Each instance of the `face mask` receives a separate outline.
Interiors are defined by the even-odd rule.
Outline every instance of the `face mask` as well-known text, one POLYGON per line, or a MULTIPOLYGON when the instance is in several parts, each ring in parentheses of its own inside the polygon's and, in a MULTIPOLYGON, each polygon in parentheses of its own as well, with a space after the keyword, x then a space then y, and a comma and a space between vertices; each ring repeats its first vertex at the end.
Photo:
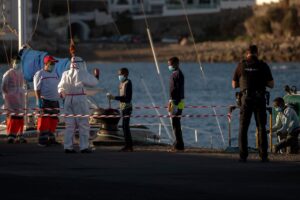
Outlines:
POLYGON ((48 66, 48 70, 47 71, 51 73, 53 70, 55 66, 56 65, 52 64, 48 66))
POLYGON ((283 111, 281 107, 275 107, 275 111, 278 112, 282 112, 283 111))
POLYGON ((176 69, 172 68, 174 67, 170 65, 171 66, 168 66, 169 71, 172 72, 176 69))
POLYGON ((118 77, 120 82, 123 82, 125 79, 124 75, 119 75, 118 77))
POLYGON ((13 67, 15 70, 19 70, 21 68, 21 64, 19 63, 15 63, 13 66, 13 67))

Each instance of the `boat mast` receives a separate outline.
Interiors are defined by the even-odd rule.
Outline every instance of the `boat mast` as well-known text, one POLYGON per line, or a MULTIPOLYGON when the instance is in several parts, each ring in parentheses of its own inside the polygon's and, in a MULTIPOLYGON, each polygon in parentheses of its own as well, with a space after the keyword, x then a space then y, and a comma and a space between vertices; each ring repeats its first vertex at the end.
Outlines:
POLYGON ((18 47, 19 51, 21 50, 23 45, 25 44, 27 40, 26 29, 27 24, 25 23, 27 22, 26 17, 26 13, 27 5, 26 7, 27 0, 18 0, 18 47))
MULTIPOLYGON (((19 52, 27 41, 27 21, 26 17, 27 5, 27 0, 18 0, 18 50, 19 52)), ((25 100, 24 105, 25 103, 24 116, 24 120, 25 130, 27 129, 28 125, 28 119, 27 115, 28 111, 28 92, 27 83, 25 80, 24 82, 25 96, 25 100)))

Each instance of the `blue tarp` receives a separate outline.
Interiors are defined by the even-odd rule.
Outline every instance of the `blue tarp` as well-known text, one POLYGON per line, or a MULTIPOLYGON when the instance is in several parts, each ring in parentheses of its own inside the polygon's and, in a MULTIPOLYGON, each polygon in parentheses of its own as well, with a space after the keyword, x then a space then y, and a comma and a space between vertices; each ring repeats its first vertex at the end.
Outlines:
MULTIPOLYGON (((44 57, 49 54, 46 52, 33 50, 31 49, 23 49, 21 52, 21 56, 22 68, 24 76, 24 79, 31 82, 33 81, 33 77, 37 71, 38 71, 43 68, 44 64, 43 61, 44 57)), ((61 77, 63 72, 69 69, 70 64, 70 60, 67 58, 54 58, 58 60, 58 61, 55 65, 55 72, 59 75, 57 76, 61 77)))

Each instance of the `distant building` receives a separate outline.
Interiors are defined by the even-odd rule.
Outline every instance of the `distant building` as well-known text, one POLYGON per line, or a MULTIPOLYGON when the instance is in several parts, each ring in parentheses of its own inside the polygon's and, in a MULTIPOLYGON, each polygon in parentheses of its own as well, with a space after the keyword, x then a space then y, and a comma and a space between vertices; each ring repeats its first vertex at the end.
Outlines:
POLYGON ((282 0, 256 0, 256 5, 260 5, 272 3, 277 3, 281 1, 282 0))
MULTIPOLYGON (((184 14, 184 10, 180 0, 144 0, 142 8, 141 0, 108 0, 108 12, 113 15, 113 16, 123 12, 126 12, 134 16, 134 18, 139 18, 139 15, 143 15, 143 6, 146 14, 150 16, 175 16, 184 14)), ((183 0, 185 9, 188 14, 192 14, 211 13, 218 12, 223 9, 236 9, 236 8, 252 6, 255 4, 255 0, 183 0)))

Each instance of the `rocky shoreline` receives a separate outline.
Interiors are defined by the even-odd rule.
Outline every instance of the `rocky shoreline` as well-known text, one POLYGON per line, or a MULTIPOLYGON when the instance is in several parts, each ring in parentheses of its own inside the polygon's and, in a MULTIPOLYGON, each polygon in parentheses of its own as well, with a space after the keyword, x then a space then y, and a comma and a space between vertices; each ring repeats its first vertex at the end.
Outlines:
MULTIPOLYGON (((268 62, 300 62, 300 37, 289 38, 283 41, 275 38, 267 37, 264 40, 248 42, 242 41, 205 42, 194 45, 190 43, 185 45, 175 44, 155 44, 155 50, 158 61, 163 62, 172 56, 178 56, 182 61, 189 62, 198 62, 197 56, 198 54, 200 62, 237 62, 242 59, 246 49, 249 44, 258 44, 259 50, 260 58, 268 62), (196 54, 195 47, 198 52, 196 54)), ((153 62, 153 55, 149 44, 109 44, 87 43, 81 43, 76 46, 77 54, 88 61, 126 62, 153 62)), ((63 47, 59 47, 57 51, 53 53, 61 57, 63 55, 68 56, 66 45, 63 47)))

